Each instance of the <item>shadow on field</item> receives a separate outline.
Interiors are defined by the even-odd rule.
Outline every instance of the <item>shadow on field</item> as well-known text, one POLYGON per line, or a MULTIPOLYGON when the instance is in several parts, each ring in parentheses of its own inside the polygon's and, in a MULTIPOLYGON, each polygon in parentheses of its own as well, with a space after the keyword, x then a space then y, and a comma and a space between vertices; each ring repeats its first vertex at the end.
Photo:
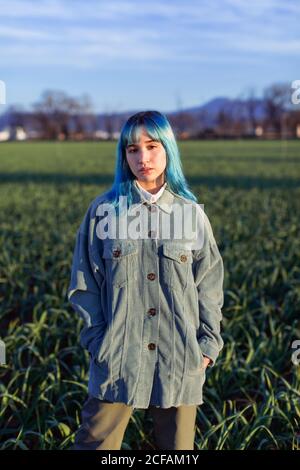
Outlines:
POLYGON ((205 155, 201 155, 196 158, 199 158, 199 164, 203 162, 207 163, 216 162, 227 162, 231 165, 238 163, 255 165, 259 163, 276 164, 276 165, 284 163, 300 164, 300 157, 288 157, 282 156, 274 157, 251 155, 247 155, 246 157, 234 156, 227 156, 216 154, 211 156, 205 155))
MULTIPOLYGON (((276 188, 286 188, 290 189, 300 187, 300 179, 287 177, 275 178, 269 178, 261 176, 236 175, 232 176, 229 175, 191 176, 186 177, 190 186, 201 186, 229 188, 238 188, 242 189, 261 188, 269 189, 276 188)), ((113 181, 113 175, 107 174, 104 175, 95 173, 91 174, 82 174, 78 175, 74 174, 54 173, 36 173, 17 172, 13 173, 0 173, 0 184, 15 183, 27 183, 50 184, 62 185, 67 184, 100 185, 107 185, 109 188, 113 181)))
POLYGON ((112 184, 113 180, 113 175, 107 174, 99 174, 95 173, 91 174, 82 174, 78 175, 74 174, 56 173, 40 173, 18 172, 12 173, 0 173, 0 183, 27 183, 62 184, 74 183, 85 184, 99 184, 108 185, 112 184))

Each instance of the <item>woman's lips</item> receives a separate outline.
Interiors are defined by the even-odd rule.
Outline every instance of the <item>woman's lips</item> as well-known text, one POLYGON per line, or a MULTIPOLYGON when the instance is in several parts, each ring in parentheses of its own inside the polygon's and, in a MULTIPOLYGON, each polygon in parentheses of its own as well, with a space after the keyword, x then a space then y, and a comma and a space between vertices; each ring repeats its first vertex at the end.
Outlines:
POLYGON ((148 169, 141 169, 140 172, 143 173, 147 174, 148 173, 152 171, 154 169, 150 168, 146 168, 148 169))

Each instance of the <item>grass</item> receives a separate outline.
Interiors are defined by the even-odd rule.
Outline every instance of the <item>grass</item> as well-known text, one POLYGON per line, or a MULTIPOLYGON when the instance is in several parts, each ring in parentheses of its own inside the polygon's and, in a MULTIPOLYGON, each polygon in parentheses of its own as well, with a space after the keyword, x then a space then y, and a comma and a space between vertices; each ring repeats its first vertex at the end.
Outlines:
MULTIPOLYGON (((225 345, 215 367, 208 371, 204 394, 204 404, 198 408, 195 447, 199 449, 300 449, 300 368, 292 363, 292 341, 300 337, 299 319, 300 305, 300 240, 300 143, 294 141, 270 142, 219 141, 215 142, 183 142, 179 144, 187 180, 210 218, 225 266, 225 299, 222 328, 225 345)), ((88 355, 79 345, 78 338, 82 323, 68 304, 66 297, 76 230, 91 200, 110 186, 114 171, 115 143, 6 143, 0 145, 0 205, 1 215, 0 300, 0 332, 6 345, 7 365, 0 367, 0 449, 68 449, 73 442, 74 434, 80 423, 80 410, 86 396, 88 375, 88 355)), ((151 448, 154 444, 151 432, 151 420, 143 410, 135 410, 127 428, 123 443, 123 449, 151 448)))

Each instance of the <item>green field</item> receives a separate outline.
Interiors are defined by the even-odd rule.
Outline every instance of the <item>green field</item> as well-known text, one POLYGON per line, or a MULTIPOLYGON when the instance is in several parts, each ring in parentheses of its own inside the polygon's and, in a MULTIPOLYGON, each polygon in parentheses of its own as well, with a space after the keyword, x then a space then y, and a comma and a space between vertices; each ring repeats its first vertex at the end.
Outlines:
MULTIPOLYGON (((292 342, 300 337, 299 319, 300 314, 300 142, 231 142, 179 142, 184 170, 189 183, 210 218, 225 266, 225 299, 222 328, 225 345, 214 368, 208 371, 204 394, 204 404, 198 408, 196 436, 196 448, 204 449, 300 449, 300 367, 292 363, 292 342)), ((0 449, 68 449, 80 422, 80 409, 86 396, 89 358, 77 341, 83 324, 69 305, 66 296, 76 231, 91 200, 109 187, 113 179, 116 143, 1 143, 0 148, 0 204, 1 214, 0 299, 0 334, 7 346, 7 365, 0 367, 0 449)), ((123 449, 152 449, 151 418, 142 410, 135 410, 125 434, 123 449)))

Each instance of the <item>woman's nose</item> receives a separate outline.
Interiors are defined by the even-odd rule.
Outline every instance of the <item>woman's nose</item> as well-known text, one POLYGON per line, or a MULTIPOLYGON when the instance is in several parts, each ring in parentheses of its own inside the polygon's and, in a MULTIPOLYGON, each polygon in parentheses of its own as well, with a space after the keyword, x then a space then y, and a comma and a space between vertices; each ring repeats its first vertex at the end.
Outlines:
POLYGON ((146 151, 144 150, 140 150, 139 153, 139 163, 144 163, 148 161, 149 159, 149 157, 146 151))

